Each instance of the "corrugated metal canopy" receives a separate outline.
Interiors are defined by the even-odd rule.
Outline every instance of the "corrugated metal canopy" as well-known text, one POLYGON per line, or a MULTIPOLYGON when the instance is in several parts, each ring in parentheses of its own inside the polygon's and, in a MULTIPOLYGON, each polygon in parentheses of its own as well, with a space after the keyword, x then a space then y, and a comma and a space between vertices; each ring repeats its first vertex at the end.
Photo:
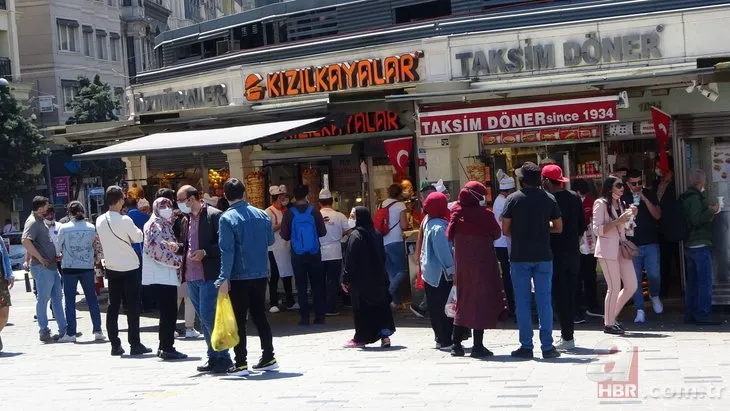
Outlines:
POLYGON ((100 149, 73 156, 75 160, 88 160, 152 154, 161 152, 168 153, 177 153, 189 151, 215 151, 242 147, 244 144, 268 137, 271 137, 303 127, 323 119, 322 117, 308 119, 257 124, 219 129, 208 129, 154 134, 100 149))

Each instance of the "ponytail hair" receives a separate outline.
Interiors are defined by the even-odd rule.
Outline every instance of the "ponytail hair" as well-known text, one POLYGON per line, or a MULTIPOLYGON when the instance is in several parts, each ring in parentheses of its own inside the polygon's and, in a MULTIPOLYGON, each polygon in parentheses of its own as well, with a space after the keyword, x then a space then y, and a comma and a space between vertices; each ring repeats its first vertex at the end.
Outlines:
POLYGON ((78 221, 82 221, 86 218, 85 213, 84 207, 82 203, 78 201, 72 201, 68 206, 68 214, 73 220, 78 221))

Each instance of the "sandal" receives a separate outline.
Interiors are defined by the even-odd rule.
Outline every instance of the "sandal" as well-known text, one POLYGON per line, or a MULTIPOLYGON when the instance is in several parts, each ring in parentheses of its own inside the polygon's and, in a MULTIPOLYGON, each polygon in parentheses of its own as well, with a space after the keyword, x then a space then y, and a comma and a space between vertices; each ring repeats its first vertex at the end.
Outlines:
POLYGON ((361 348, 365 347, 365 344, 356 342, 353 340, 348 340, 343 347, 344 348, 361 348))
POLYGON ((381 339, 381 348, 390 348, 391 346, 391 341, 389 337, 385 337, 381 339))

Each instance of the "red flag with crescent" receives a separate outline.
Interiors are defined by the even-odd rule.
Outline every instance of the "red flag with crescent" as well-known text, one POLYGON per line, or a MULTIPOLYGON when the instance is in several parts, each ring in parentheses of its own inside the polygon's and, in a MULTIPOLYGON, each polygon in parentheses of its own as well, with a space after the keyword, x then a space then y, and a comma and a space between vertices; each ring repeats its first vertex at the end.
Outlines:
POLYGON ((410 154, 413 148, 413 137, 403 137, 384 141, 385 149, 388 156, 392 164, 400 177, 405 176, 409 166, 410 154))
POLYGON ((666 174, 669 170, 668 158, 667 156, 666 145, 669 140, 671 121, 671 116, 656 107, 652 107, 651 112, 652 120, 657 142, 657 147, 659 154, 659 168, 666 174))

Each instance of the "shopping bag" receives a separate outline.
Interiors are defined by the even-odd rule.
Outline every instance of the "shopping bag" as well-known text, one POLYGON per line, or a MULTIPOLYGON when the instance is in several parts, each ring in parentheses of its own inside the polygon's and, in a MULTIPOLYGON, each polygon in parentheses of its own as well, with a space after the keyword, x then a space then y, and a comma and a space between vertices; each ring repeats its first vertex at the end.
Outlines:
POLYGON ((455 317, 457 302, 457 296, 456 287, 452 286, 451 290, 446 303, 445 308, 445 313, 447 317, 451 318, 455 317))
POLYGON ((213 331, 211 337, 211 342, 212 348, 216 351, 222 351, 237 346, 240 340, 238 332, 236 319, 233 310, 229 295, 224 294, 218 296, 216 308, 215 321, 213 331))

